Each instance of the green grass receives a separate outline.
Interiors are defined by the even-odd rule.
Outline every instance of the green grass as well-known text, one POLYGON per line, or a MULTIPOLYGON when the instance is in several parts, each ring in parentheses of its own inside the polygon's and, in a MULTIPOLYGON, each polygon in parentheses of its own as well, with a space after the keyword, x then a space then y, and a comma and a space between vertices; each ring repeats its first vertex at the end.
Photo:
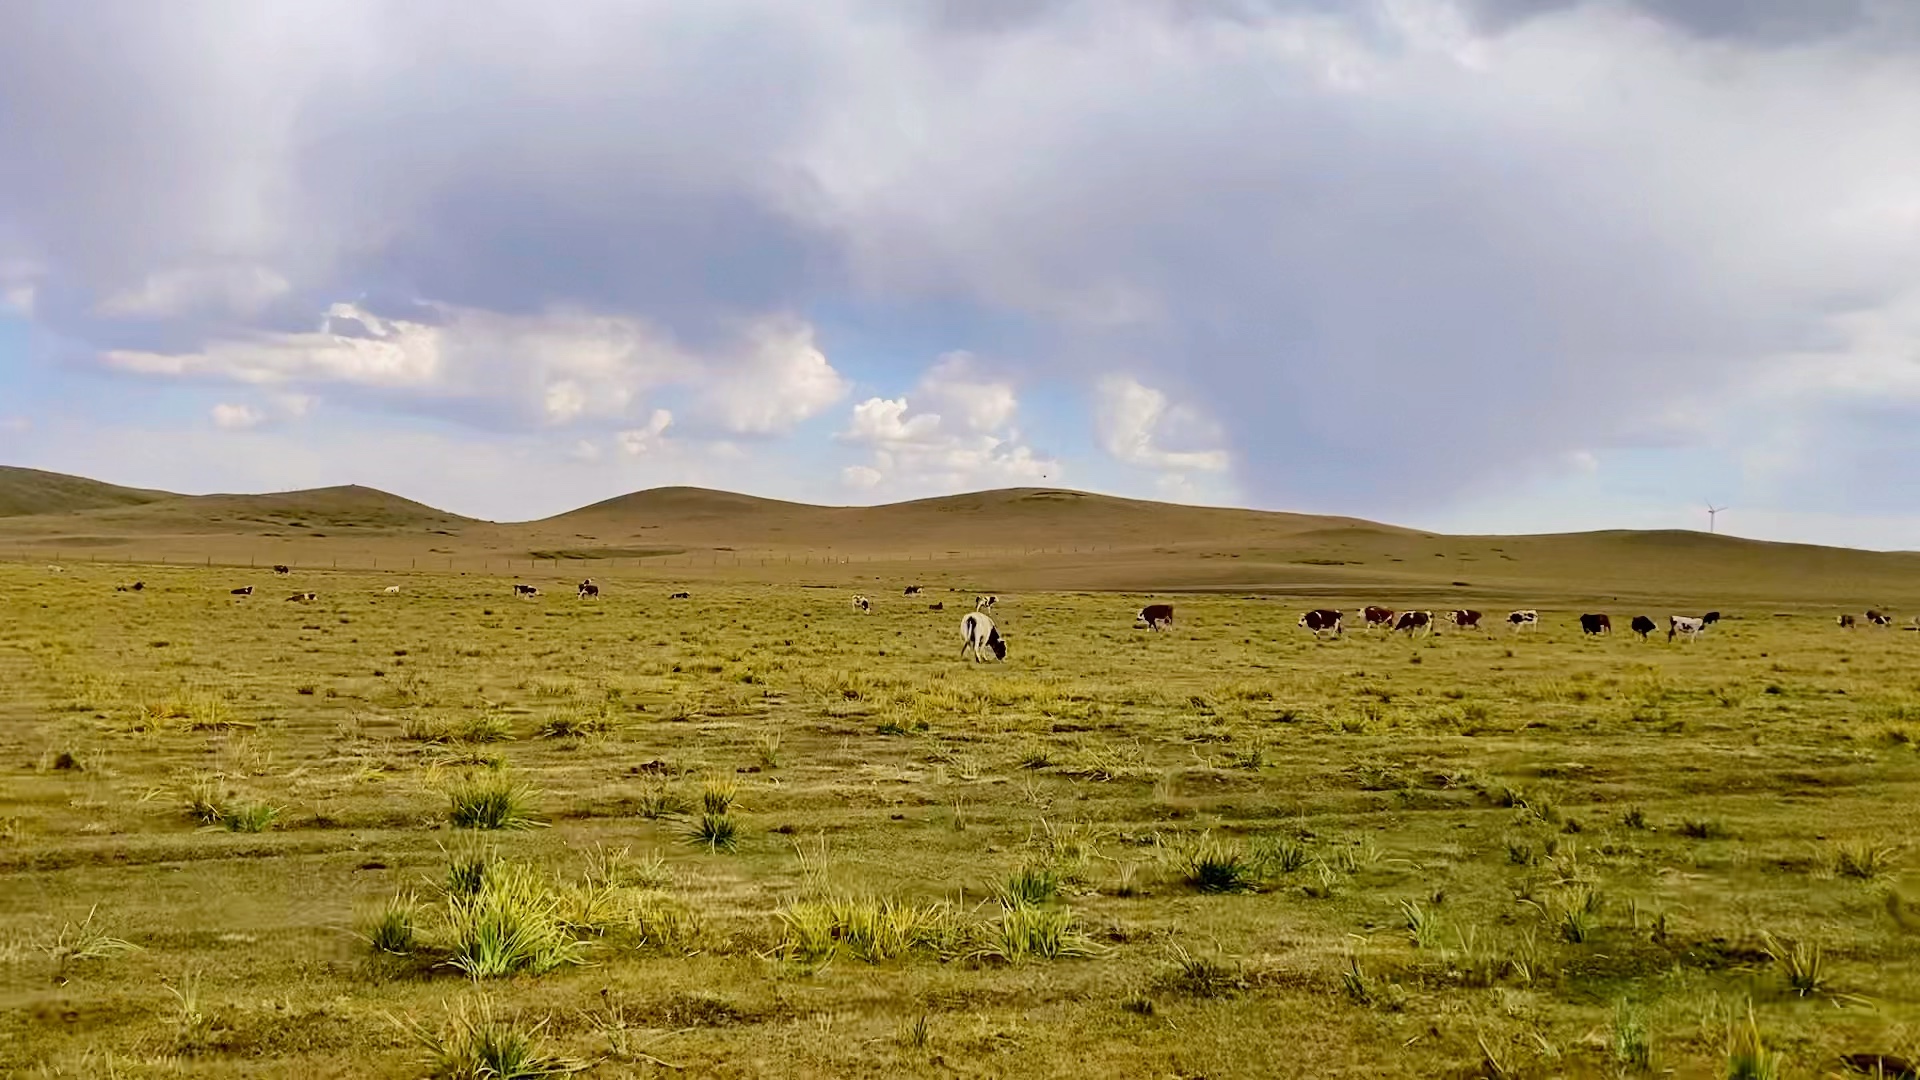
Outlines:
POLYGON ((402 1022, 401 1027, 410 1033, 425 1053, 421 1063, 431 1080, 543 1080, 580 1071, 584 1066, 571 1064, 542 1050, 541 1030, 547 1026, 547 1020, 528 1025, 498 1014, 490 1003, 452 1013, 446 1022, 435 1029, 416 1022, 402 1022))
MULTIPOLYGON (((1920 754, 1886 733, 1920 715, 1911 637, 1842 635, 1822 609, 1742 610, 1696 644, 1584 639, 1557 614, 1534 635, 1450 633, 1417 643, 1359 632, 1317 643, 1292 625, 1305 601, 1185 593, 1173 633, 1127 631, 1144 597, 1028 588, 928 566, 929 600, 855 616, 840 592, 885 593, 866 564, 755 583, 651 580, 596 565, 603 601, 512 601, 497 574, 298 571, 322 599, 304 606, 230 599, 245 569, 0 565, 0 974, 10 987, 0 1040, 40 1074, 417 1077, 437 1067, 382 1028, 388 1015, 427 1026, 471 1072, 596 1062, 607 1075, 706 1075, 772 1069, 798 1076, 1067 1075, 1477 1075, 1824 1075, 1846 1054, 1892 1046, 1920 987, 1903 844, 1920 790, 1920 754), (1017 645, 1006 665, 959 662, 955 610, 991 590, 1017 645), (449 1017, 485 999, 502 1028, 469 1039, 449 1017), (521 1065, 457 1048, 527 1038, 521 1065)), ((1706 607, 1678 596, 1614 602, 1546 593, 1513 602, 1559 611, 1706 607)))

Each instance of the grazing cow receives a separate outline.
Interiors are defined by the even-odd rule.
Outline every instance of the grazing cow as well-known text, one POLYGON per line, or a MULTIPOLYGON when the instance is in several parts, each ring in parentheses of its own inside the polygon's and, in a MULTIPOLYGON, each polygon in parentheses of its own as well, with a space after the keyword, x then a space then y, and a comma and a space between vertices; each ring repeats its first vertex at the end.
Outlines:
POLYGON ((521 583, 515 583, 513 587, 515 597, 534 597, 538 595, 539 589, 533 585, 521 583))
POLYGON ((857 595, 852 598, 852 606, 863 613, 870 614, 872 609, 871 602, 869 598, 863 595, 857 595))
POLYGON ((922 587, 918 585, 910 585, 905 587, 904 591, 904 595, 909 596, 916 596, 921 594, 922 587))
POLYGON ((286 565, 276 564, 272 569, 275 574, 280 575, 286 575, 291 573, 290 567, 286 565))
POLYGON ((1394 624, 1395 612, 1389 609, 1369 605, 1360 610, 1364 628, 1385 627, 1391 628, 1394 624))
POLYGON ((935 612, 944 611, 944 601, 932 603, 928 609, 935 612))
POLYGON ((383 593, 390 595, 398 595, 401 591, 401 585, 391 585, 384 588, 383 593))
POLYGON ((961 625, 963 640, 962 657, 967 656, 970 652, 975 663, 984 661, 983 651, 990 651, 995 659, 1004 661, 1007 651, 1006 643, 989 616, 981 612, 973 612, 964 617, 961 625))
POLYGON ((1330 609, 1316 609, 1303 613, 1298 622, 1299 626, 1310 630, 1317 639, 1324 632, 1330 631, 1336 636, 1341 635, 1343 615, 1341 611, 1330 609))
POLYGON ((599 586, 589 579, 585 579, 577 587, 577 598, 598 598, 600 594, 599 586))
POLYGON ((1584 634, 1595 635, 1610 633, 1611 629, 1610 617, 1605 614, 1583 614, 1578 617, 1584 634))
POLYGON ((1838 626, 1843 629, 1853 629, 1856 625, 1856 617, 1851 614, 1842 614, 1837 617, 1838 626))
POLYGON ((1644 615, 1637 615, 1632 620, 1629 628, 1643 640, 1647 638, 1649 634, 1657 629, 1657 625, 1654 620, 1644 615))
POLYGON ((1393 627, 1394 631, 1404 631, 1411 637, 1417 632, 1431 635, 1433 628, 1433 617, 1431 611, 1406 611, 1400 613, 1393 627))
POLYGON ((1149 628, 1157 632, 1171 626, 1174 620, 1174 610, 1171 604, 1153 604, 1143 607, 1136 615, 1136 623, 1143 623, 1149 628))
POLYGON ((296 593, 287 597, 287 602, 309 602, 317 599, 317 593, 309 591, 309 592, 296 593))
POLYGON ((1718 611, 1710 611, 1701 616, 1703 626, 1712 626, 1722 619, 1722 614, 1718 611))
POLYGON ((1461 609, 1448 612, 1448 619, 1459 629, 1478 628, 1482 614, 1478 611, 1467 609, 1461 609))
POLYGON ((1538 626, 1538 611, 1533 609, 1524 609, 1511 612, 1508 617, 1510 628, 1514 630, 1531 629, 1538 626))
POLYGON ((57 565, 50 564, 46 567, 48 571, 54 573, 65 573, 64 567, 57 565))
POLYGON ((139 592, 144 590, 144 581, 137 581, 127 585, 116 586, 116 591, 124 591, 139 592))
POLYGON ((1892 623, 1892 615, 1871 609, 1865 613, 1866 619, 1873 625, 1881 627, 1890 627, 1892 623))
POLYGON ((690 599, 690 593, 683 591, 670 594, 669 599, 690 599))
POLYGON ((990 612, 997 602, 997 596, 991 595, 975 597, 975 610, 978 612, 990 612))
POLYGON ((237 596, 249 596, 253 593, 254 589, 252 585, 236 588, 230 590, 230 595, 237 596))
POLYGON ((1670 615, 1668 641, 1672 642, 1677 635, 1684 635, 1690 640, 1696 639, 1705 630, 1705 624, 1702 618, 1676 615, 1670 615))

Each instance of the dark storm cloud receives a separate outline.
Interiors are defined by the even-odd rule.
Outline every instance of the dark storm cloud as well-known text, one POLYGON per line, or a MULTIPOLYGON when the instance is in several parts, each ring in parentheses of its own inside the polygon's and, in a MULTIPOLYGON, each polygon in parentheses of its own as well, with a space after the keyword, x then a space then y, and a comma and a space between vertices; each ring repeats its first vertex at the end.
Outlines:
POLYGON ((1920 7, 1902 0, 1468 0, 1466 9, 1479 24, 1495 31, 1507 29, 1544 15, 1562 13, 1576 8, 1609 5, 1649 16, 1702 38, 1778 45, 1800 43, 1869 32, 1894 31, 1911 35, 1920 29, 1920 7))

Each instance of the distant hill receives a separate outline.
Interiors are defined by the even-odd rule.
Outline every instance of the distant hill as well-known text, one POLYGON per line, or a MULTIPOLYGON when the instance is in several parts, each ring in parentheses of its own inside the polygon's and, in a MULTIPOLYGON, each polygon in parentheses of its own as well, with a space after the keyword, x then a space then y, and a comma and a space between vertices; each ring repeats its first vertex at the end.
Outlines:
POLYGON ((18 467, 0 466, 0 517, 65 513, 110 507, 133 506, 173 497, 170 493, 123 487, 74 476, 18 467))
POLYGON ((84 551, 98 557, 250 563, 522 571, 620 573, 786 580, 904 581, 996 590, 1228 591, 1379 600, 1394 605, 1554 606, 1632 604, 1655 614, 1709 607, 1859 609, 1866 605, 1920 608, 1920 554, 1783 544, 1675 530, 1503 536, 1454 536, 1342 517, 1179 505, 1048 488, 1004 489, 867 507, 808 505, 685 486, 634 492, 536 522, 496 523, 467 519, 374 488, 347 486, 267 494, 176 495, 21 469, 0 469, 0 556, 84 551))

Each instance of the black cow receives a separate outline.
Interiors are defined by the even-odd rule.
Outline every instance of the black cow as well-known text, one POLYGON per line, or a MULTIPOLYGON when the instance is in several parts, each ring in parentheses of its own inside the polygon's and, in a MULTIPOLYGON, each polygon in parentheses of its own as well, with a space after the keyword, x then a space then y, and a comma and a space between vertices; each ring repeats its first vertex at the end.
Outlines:
POLYGON ((237 596, 250 596, 254 591, 253 586, 250 585, 230 590, 230 595, 237 596))
POLYGON ((904 595, 909 596, 916 596, 921 593, 922 587, 918 585, 910 585, 905 587, 904 591, 904 595))
POLYGON ((1702 616, 1701 620, 1704 626, 1712 626, 1721 620, 1722 616, 1720 612, 1716 611, 1709 611, 1702 616))
POLYGON ((1449 618, 1458 629, 1478 628, 1482 613, 1478 611, 1467 609, 1462 609, 1449 612, 1449 618))
POLYGON ((275 574, 280 575, 286 575, 291 573, 290 567, 282 564, 276 564, 272 569, 275 574))
POLYGON ((1174 608, 1168 604, 1151 604, 1142 608, 1136 615, 1136 623, 1143 623, 1154 631, 1159 631, 1172 625, 1174 620, 1174 608))
POLYGON ((1643 640, 1647 638, 1649 634, 1657 630, 1657 625, 1653 619, 1644 615, 1637 615, 1632 620, 1629 628, 1643 640))
POLYGON ((670 595, 669 599, 690 599, 690 593, 684 591, 680 592, 676 592, 670 595))
POLYGON ((1579 619, 1583 633, 1590 635, 1597 635, 1611 632, 1610 617, 1605 614, 1581 614, 1579 619))
POLYGON ((1856 625, 1856 617, 1851 614, 1840 614, 1837 619, 1838 627, 1845 629, 1853 629, 1856 625))

